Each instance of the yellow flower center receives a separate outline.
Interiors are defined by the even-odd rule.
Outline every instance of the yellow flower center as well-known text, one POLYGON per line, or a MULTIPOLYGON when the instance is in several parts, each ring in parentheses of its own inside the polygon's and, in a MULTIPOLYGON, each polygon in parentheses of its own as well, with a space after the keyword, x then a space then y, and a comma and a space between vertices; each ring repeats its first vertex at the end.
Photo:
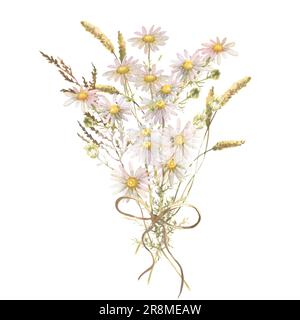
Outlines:
POLYGON ((79 91, 81 92, 77 93, 77 99, 81 101, 87 100, 88 96, 88 92, 84 91, 79 91))
POLYGON ((151 129, 147 128, 144 128, 141 133, 142 133, 143 136, 147 137, 151 135, 151 129))
POLYGON ((180 134, 176 136, 175 139, 175 144, 178 145, 183 145, 185 141, 184 136, 180 134))
POLYGON ((168 161, 167 164, 167 168, 172 171, 175 170, 177 165, 175 161, 173 160, 175 159, 172 159, 168 161))
POLYGON ((172 89, 171 85, 166 84, 162 86, 160 91, 164 94, 170 94, 172 90, 172 89))
POLYGON ((155 37, 152 35, 146 35, 142 38, 144 42, 148 44, 151 43, 155 42, 155 37))
POLYGON ((155 75, 149 74, 144 76, 144 81, 147 83, 151 83, 157 80, 157 77, 155 75))
POLYGON ((157 102, 156 101, 155 107, 158 109, 164 109, 166 105, 167 104, 163 101, 161 100, 157 102))
POLYGON ((185 60, 182 65, 182 68, 187 71, 189 71, 193 68, 193 64, 191 60, 185 60))
POLYGON ((224 49, 224 48, 222 44, 220 43, 215 43, 212 48, 212 49, 215 53, 219 53, 225 50, 224 49))
POLYGON ((126 182, 127 187, 131 189, 135 189, 138 185, 138 180, 134 177, 129 177, 126 182))
POLYGON ((150 148, 151 150, 151 142, 149 141, 145 141, 144 140, 143 145, 144 148, 149 150, 150 148))
POLYGON ((113 105, 112 104, 109 110, 109 112, 113 115, 115 115, 119 113, 120 111, 120 107, 116 104, 113 105))
POLYGON ((117 71, 118 74, 123 75, 129 72, 129 67, 127 66, 121 66, 119 67, 118 67, 116 71, 117 71))

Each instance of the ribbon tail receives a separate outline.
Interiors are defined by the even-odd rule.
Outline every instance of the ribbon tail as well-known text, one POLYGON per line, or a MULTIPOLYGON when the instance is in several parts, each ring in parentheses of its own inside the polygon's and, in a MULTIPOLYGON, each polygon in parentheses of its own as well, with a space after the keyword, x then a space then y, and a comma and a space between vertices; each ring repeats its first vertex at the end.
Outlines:
POLYGON ((147 246, 145 242, 145 237, 153 227, 153 225, 145 231, 144 232, 142 236, 142 242, 144 247, 150 254, 152 259, 152 263, 150 267, 149 266, 146 270, 142 272, 138 278, 139 281, 143 275, 144 275, 153 269, 155 264, 155 259, 153 254, 149 248, 147 246))
POLYGON ((182 266, 181 265, 178 261, 173 255, 170 250, 167 243, 167 234, 166 229, 164 225, 162 225, 163 229, 163 233, 164 237, 163 236, 165 248, 166 250, 177 265, 179 267, 180 271, 181 282, 180 287, 178 298, 179 298, 182 292, 185 279, 184 280, 184 275, 182 266))

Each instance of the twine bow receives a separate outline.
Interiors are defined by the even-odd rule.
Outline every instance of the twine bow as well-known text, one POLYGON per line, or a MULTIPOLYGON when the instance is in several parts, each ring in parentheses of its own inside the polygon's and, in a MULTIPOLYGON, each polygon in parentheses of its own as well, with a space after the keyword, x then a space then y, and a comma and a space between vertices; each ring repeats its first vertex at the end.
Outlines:
POLYGON ((147 221, 152 222, 148 227, 145 223, 146 230, 143 232, 141 239, 144 248, 148 251, 151 256, 152 260, 152 264, 146 270, 142 272, 138 278, 139 279, 144 275, 149 272, 154 268, 156 262, 154 256, 152 252, 148 247, 145 241, 146 234, 150 239, 149 232, 157 225, 161 225, 163 233, 162 241, 164 246, 165 247, 161 249, 164 254, 164 248, 179 268, 180 272, 181 281, 179 293, 178 297, 182 294, 183 286, 185 281, 184 276, 183 269, 181 265, 171 252, 168 245, 167 237, 167 233, 166 226, 172 227, 174 229, 191 229, 195 227, 200 223, 201 217, 199 210, 193 205, 186 203, 182 200, 175 201, 174 203, 162 209, 158 214, 154 214, 152 210, 148 206, 142 199, 131 196, 122 196, 117 199, 115 203, 116 210, 121 214, 125 216, 136 220, 147 221), (165 215, 171 211, 180 209, 183 207, 188 207, 194 209, 197 214, 197 220, 194 224, 188 225, 176 225, 170 223, 164 219, 165 215), (120 202, 124 200, 134 200, 140 206, 147 210, 149 217, 144 217, 142 209, 141 208, 142 216, 135 215, 122 211, 119 207, 120 202))

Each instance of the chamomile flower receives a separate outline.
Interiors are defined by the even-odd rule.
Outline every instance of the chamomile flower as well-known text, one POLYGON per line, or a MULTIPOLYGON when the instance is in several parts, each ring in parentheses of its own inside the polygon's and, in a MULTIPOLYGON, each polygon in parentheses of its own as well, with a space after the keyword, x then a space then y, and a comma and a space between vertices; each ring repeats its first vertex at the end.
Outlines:
POLYGON ((221 61, 221 57, 226 57, 227 53, 228 54, 235 56, 237 55, 237 52, 231 48, 236 44, 234 42, 226 43, 227 38, 225 38, 221 41, 218 36, 215 41, 210 39, 210 43, 204 43, 202 49, 200 49, 205 58, 210 58, 213 60, 217 59, 216 60, 219 65, 221 61))
POLYGON ((174 62, 171 66, 173 74, 179 79, 183 81, 186 80, 193 80, 199 72, 201 69, 203 63, 198 51, 197 51, 192 55, 191 55, 185 50, 183 55, 179 54, 177 54, 178 61, 174 61, 174 62))
POLYGON ((162 81, 161 85, 156 93, 156 95, 166 100, 173 99, 176 95, 179 88, 179 84, 177 80, 170 77, 171 78, 167 78, 163 81, 162 81))
POLYGON ((159 27, 152 26, 149 30, 149 31, 143 26, 141 32, 135 32, 136 37, 133 37, 127 41, 132 42, 133 46, 137 46, 140 49, 144 48, 144 52, 146 53, 150 50, 155 51, 159 50, 158 46, 163 46, 168 38, 165 34, 166 33, 165 31, 161 31, 161 28, 159 27))
POLYGON ((185 175, 185 167, 183 162, 176 159, 176 157, 172 157, 165 162, 164 167, 165 173, 169 182, 171 186, 174 184, 174 179, 175 177, 179 180, 178 181, 184 180, 183 179, 185 175))
POLYGON ((133 155, 138 157, 142 164, 153 165, 158 164, 160 159, 159 150, 160 145, 158 137, 156 132, 146 127, 140 128, 142 129, 131 131, 131 135, 135 137, 132 145, 129 150, 133 155))
POLYGON ((190 157, 191 153, 198 141, 198 136, 196 130, 189 121, 182 130, 180 121, 178 119, 176 129, 170 126, 164 131, 163 138, 163 146, 164 157, 170 158, 175 156, 179 160, 183 159, 187 159, 190 157))
POLYGON ((141 167, 134 171, 129 163, 129 172, 127 172, 121 165, 118 170, 114 170, 112 174, 112 178, 116 181, 115 188, 117 193, 123 192, 127 196, 138 196, 142 197, 148 190, 148 177, 147 173, 145 169, 141 167))
POLYGON ((83 112, 85 112, 90 108, 91 108, 97 104, 97 90, 89 90, 85 88, 82 87, 78 88, 75 87, 71 90, 74 92, 65 92, 65 95, 69 97, 69 98, 64 104, 64 106, 68 106, 74 103, 76 106, 80 106, 83 112))
POLYGON ((127 81, 132 81, 134 76, 134 75, 138 73, 141 67, 138 63, 137 64, 138 60, 134 60, 133 57, 129 57, 131 58, 124 58, 122 62, 118 61, 117 58, 114 62, 114 65, 109 65, 108 67, 113 70, 108 71, 103 74, 105 76, 110 80, 119 81, 123 84, 127 81))
POLYGON ((145 119, 148 120, 153 121, 154 124, 158 124, 163 125, 170 119, 172 115, 178 114, 174 111, 177 109, 176 105, 169 101, 158 98, 152 101, 146 100, 144 101, 146 102, 145 109, 146 107, 145 119))
POLYGON ((150 72, 146 66, 137 74, 134 81, 135 81, 136 87, 141 87, 142 90, 145 91, 149 90, 154 91, 159 90, 157 89, 161 87, 162 83, 166 78, 167 77, 162 75, 163 71, 161 70, 157 70, 156 65, 153 65, 150 72))
POLYGON ((99 97, 99 101, 98 105, 100 106, 100 110, 103 114, 105 119, 111 124, 115 124, 116 121, 127 120, 126 115, 130 115, 130 108, 128 103, 125 99, 124 97, 115 95, 113 96, 113 100, 112 102, 107 99, 107 98, 103 96, 99 97))

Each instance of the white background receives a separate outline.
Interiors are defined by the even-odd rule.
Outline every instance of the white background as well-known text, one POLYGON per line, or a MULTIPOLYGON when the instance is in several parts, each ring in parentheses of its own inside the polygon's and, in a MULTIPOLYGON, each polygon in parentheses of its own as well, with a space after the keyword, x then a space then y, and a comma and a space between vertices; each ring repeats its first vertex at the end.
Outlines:
POLYGON ((52 299, 149 299, 176 299, 180 280, 167 263, 161 262, 154 271, 151 285, 147 285, 145 279, 137 282, 137 276, 151 262, 145 253, 135 255, 132 240, 140 231, 135 224, 116 214, 109 173, 87 158, 76 135, 76 120, 81 116, 78 109, 62 107, 65 97, 58 91, 65 85, 57 72, 40 57, 38 49, 62 57, 80 74, 89 74, 91 60, 103 73, 111 58, 98 42, 83 30, 79 22, 87 20, 100 26, 107 35, 115 40, 119 28, 128 38, 142 26, 161 25, 171 38, 164 50, 164 64, 184 48, 193 51, 210 38, 226 36, 237 43, 238 58, 229 57, 221 66, 222 76, 215 86, 220 93, 234 81, 247 75, 252 75, 252 82, 219 113, 213 128, 212 142, 224 139, 244 139, 248 142, 241 148, 210 154, 194 187, 190 201, 201 208, 203 222, 194 230, 178 232, 174 242, 174 253, 182 263, 192 291, 184 290, 182 299, 233 299, 300 298, 300 269, 299 246, 300 241, 299 178, 299 21, 297 1, 201 1, 197 0, 173 1, 37 1, 4 1, 0 14, 1 34, 1 78, 0 138, 1 142, 0 195, 0 298, 52 299))

